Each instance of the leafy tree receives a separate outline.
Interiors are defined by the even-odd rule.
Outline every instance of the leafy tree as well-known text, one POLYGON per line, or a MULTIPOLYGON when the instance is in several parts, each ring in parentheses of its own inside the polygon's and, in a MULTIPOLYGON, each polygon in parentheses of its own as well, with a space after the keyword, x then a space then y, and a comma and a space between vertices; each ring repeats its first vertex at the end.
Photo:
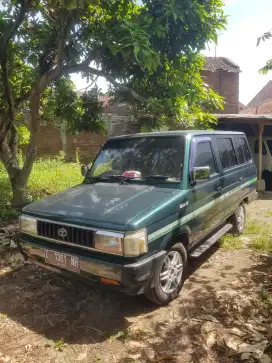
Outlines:
POLYGON ((71 80, 69 76, 65 76, 58 79, 53 83, 52 87, 48 88, 44 93, 43 102, 41 109, 42 110, 43 120, 47 123, 51 123, 60 128, 64 126, 66 130, 72 133, 81 132, 105 132, 105 127, 102 115, 102 102, 99 101, 100 91, 96 86, 92 88, 86 87, 85 91, 80 94, 77 92, 74 84, 71 80))
MULTIPOLYGON (((257 39, 257 48, 260 44, 262 40, 264 42, 269 39, 272 38, 272 29, 263 34, 262 36, 257 39)), ((272 70, 272 59, 271 59, 267 61, 266 65, 259 70, 259 73, 263 74, 267 74, 268 72, 272 70)))
MULTIPOLYGON (((135 0, 3 0, 0 12, 0 69, 2 81, 0 87, 0 157, 8 173, 13 190, 13 205, 23 205, 28 201, 27 184, 37 150, 42 112, 49 87, 60 87, 66 76, 79 71, 85 77, 103 76, 111 84, 114 91, 118 91, 118 96, 134 101, 136 109, 144 110, 150 122, 150 116, 155 116, 156 122, 165 122, 168 118, 173 125, 176 119, 181 121, 185 125, 188 116, 191 125, 198 118, 205 123, 208 116, 201 108, 217 107, 221 101, 213 92, 203 85, 199 72, 203 61, 198 54, 204 47, 207 41, 215 41, 218 33, 225 25, 222 0, 142 0, 141 5, 135 0), (27 108, 30 112, 30 139, 23 167, 20 167, 16 155, 18 114, 27 108)), ((84 108, 95 112, 92 95, 82 100, 84 108)), ((87 113, 82 118, 82 127, 88 123, 87 113)), ((64 98, 74 97, 68 93, 64 98)))

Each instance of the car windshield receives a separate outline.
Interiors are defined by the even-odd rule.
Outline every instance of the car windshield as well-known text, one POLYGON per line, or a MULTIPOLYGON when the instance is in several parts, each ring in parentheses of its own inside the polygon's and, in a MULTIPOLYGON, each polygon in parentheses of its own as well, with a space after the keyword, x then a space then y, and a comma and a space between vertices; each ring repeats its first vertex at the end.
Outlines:
POLYGON ((178 181, 181 179, 183 158, 184 154, 184 138, 179 136, 177 137, 150 137, 145 137, 121 139, 112 139, 107 142, 101 150, 98 156, 87 175, 87 178, 98 177, 123 177, 144 179, 151 178, 169 181, 178 181))

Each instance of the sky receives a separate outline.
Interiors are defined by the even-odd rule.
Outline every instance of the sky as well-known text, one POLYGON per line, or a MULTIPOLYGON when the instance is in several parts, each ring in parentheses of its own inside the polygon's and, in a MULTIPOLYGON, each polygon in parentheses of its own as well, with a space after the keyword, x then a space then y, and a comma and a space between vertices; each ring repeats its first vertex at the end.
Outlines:
MULTIPOLYGON (((240 77, 240 101, 246 105, 265 85, 268 81, 272 79, 272 72, 265 76, 258 74, 258 70, 265 65, 266 61, 272 58, 272 40, 260 44, 258 48, 256 46, 257 38, 265 32, 272 28, 272 0, 225 0, 225 13, 228 17, 228 24, 226 30, 221 33, 218 40, 218 45, 216 49, 217 56, 227 57, 239 65, 241 70, 240 77)), ((85 81, 78 75, 74 75, 73 79, 78 90, 86 86, 85 81)), ((204 55, 211 56, 215 56, 215 45, 212 45, 203 52, 204 55)), ((105 80, 99 78, 98 85, 105 92, 107 88, 105 80)))
MULTIPOLYGON (((258 74, 258 70, 265 65, 266 61, 272 58, 272 40, 260 44, 258 48, 256 46, 257 38, 265 32, 272 28, 272 0, 226 0, 225 13, 228 17, 228 22, 227 29, 219 36, 217 50, 217 56, 227 57, 239 65, 241 70, 240 77, 240 101, 246 105, 263 87, 268 81, 272 79, 272 72, 264 76, 258 74)), ((215 46, 213 45, 203 53, 206 55, 215 56, 215 46)))

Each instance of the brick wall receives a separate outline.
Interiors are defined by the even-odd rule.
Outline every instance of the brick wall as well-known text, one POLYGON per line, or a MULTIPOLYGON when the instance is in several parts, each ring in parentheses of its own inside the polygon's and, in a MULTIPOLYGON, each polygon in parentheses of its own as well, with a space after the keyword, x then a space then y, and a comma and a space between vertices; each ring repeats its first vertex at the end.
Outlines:
MULTIPOLYGON (((90 162, 96 154, 102 144, 106 141, 107 137, 104 135, 92 133, 82 133, 76 136, 67 134, 67 142, 66 146, 67 154, 67 160, 71 161, 75 159, 76 154, 76 150, 78 149, 79 155, 80 160, 85 163, 90 162)), ((51 126, 43 126, 41 130, 40 140, 38 150, 37 152, 38 156, 47 156, 52 157, 57 155, 61 152, 62 148, 61 134, 59 130, 51 126)))
POLYGON ((204 77, 204 82, 206 83, 214 90, 224 97, 225 103, 224 110, 218 110, 218 113, 230 114, 234 114, 239 113, 239 73, 233 73, 219 70, 215 72, 205 71, 202 72, 202 76, 204 77))

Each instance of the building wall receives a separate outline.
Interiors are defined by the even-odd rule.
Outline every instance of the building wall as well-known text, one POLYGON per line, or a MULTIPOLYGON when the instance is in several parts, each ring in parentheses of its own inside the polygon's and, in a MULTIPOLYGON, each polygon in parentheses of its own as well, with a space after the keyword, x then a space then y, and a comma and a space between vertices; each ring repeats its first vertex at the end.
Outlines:
POLYGON ((204 82, 206 83, 214 90, 224 97, 225 106, 223 110, 218 110, 217 113, 232 114, 239 113, 239 73, 233 73, 219 70, 215 72, 205 71, 202 72, 202 76, 204 77, 204 82))
MULTIPOLYGON (((76 136, 67 134, 66 146, 67 154, 67 160, 70 161, 75 160, 77 150, 78 150, 80 161, 85 163, 89 163, 95 156, 101 146, 106 141, 107 137, 106 135, 97 134, 93 133, 82 133, 76 136)), ((38 157, 44 156, 53 157, 59 154, 62 150, 62 146, 61 135, 60 130, 51 126, 42 126, 40 139, 39 146, 37 152, 38 157)))

